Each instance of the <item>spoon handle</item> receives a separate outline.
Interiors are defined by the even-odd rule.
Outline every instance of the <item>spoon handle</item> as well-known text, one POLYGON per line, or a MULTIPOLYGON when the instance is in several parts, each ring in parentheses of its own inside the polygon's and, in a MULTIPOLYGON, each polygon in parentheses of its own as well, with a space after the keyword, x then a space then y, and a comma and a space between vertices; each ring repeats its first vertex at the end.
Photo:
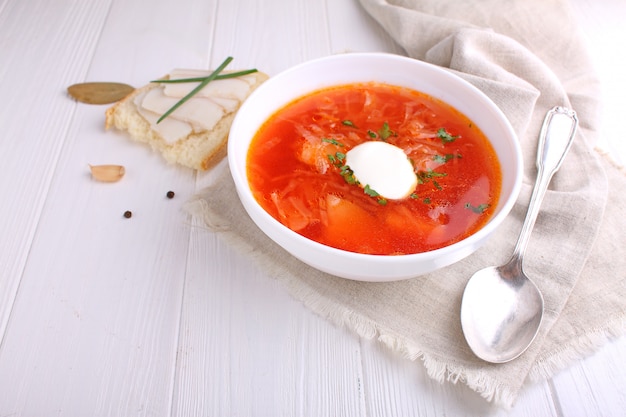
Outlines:
POLYGON ((541 204, 553 175, 560 167, 574 139, 578 124, 578 120, 575 111, 562 107, 557 106, 548 111, 545 118, 540 132, 536 165, 538 172, 526 215, 513 255, 509 264, 516 263, 521 270, 521 262, 539 211, 541 204))

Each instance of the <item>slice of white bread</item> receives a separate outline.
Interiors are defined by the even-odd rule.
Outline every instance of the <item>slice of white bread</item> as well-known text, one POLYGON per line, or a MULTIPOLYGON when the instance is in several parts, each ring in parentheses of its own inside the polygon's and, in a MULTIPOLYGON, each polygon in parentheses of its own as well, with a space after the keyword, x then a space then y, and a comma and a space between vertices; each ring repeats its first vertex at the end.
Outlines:
MULTIPOLYGON (((217 80, 210 82, 207 86, 165 119, 157 126, 156 121, 164 111, 157 113, 143 109, 142 102, 150 91, 158 88, 165 92, 167 88, 178 90, 182 88, 187 90, 182 92, 178 91, 176 97, 167 97, 163 95, 158 107, 162 104, 166 110, 188 91, 194 88, 198 83, 171 84, 151 83, 136 90, 106 110, 105 128, 115 127, 126 132, 134 140, 147 143, 164 157, 166 161, 201 170, 207 170, 225 156, 227 139, 231 125, 238 109, 248 95, 269 77, 260 71, 244 76, 248 87, 237 92, 237 100, 226 98, 230 84, 217 80), (211 115, 210 128, 202 123, 194 123, 179 115, 190 109, 196 117, 201 117, 206 112, 200 107, 206 105, 215 106, 216 101, 229 103, 219 116, 211 115), (177 133, 170 137, 163 131, 163 124, 180 125, 177 133), (213 97, 217 89, 222 98, 213 97)), ((184 78, 191 76, 208 76, 210 71, 184 70, 173 70, 171 78, 184 78), (181 77, 175 75, 187 74, 181 77)), ((163 93, 155 91, 150 95, 158 95, 163 93)), ((170 78, 169 73, 164 79, 170 78)))

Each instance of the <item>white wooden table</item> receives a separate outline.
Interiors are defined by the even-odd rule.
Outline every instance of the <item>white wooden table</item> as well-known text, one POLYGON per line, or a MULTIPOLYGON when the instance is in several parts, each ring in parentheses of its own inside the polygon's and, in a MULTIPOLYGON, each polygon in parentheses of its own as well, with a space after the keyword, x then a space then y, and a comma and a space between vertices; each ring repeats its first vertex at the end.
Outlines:
MULTIPOLYGON (((230 55, 236 58, 231 67, 257 67, 271 75, 307 59, 345 51, 385 51, 402 53, 354 0, 180 0, 0 0, 0 350, 0 416, 442 416, 510 415, 515 416, 618 416, 626 411, 626 338, 621 338, 548 381, 526 388, 512 411, 495 410, 464 386, 431 382, 419 363, 412 363, 393 355, 375 342, 362 339, 315 316, 213 234, 193 225, 181 206, 206 183, 207 176, 164 163, 154 152, 103 129, 103 107, 75 103, 64 92, 70 84, 86 81, 119 81, 138 86, 175 68, 209 68, 230 55), (118 184, 102 184, 91 181, 87 164, 110 163, 126 165, 128 175, 118 184), (176 191, 174 200, 164 197, 168 190, 176 191), (122 217, 125 210, 133 211, 132 219, 122 217)), ((626 141, 622 122, 626 113, 625 0, 574 0, 573 5, 606 87, 606 147, 622 164, 626 159, 626 141)))

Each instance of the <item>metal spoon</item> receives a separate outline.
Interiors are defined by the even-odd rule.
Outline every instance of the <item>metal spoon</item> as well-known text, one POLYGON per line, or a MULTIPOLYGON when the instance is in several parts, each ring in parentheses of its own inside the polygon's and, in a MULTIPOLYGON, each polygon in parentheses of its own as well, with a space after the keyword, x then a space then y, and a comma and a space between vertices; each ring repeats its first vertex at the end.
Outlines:
POLYGON ((524 223, 511 259, 503 266, 485 268, 475 273, 468 282, 463 295, 461 307, 461 324, 466 339, 471 349, 480 358, 491 363, 504 363, 519 357, 530 345, 538 332, 543 315, 544 303, 542 294, 535 284, 523 272, 523 257, 543 198, 553 175, 559 168, 573 141, 578 123, 576 113, 572 110, 557 106, 547 113, 540 133, 536 163, 538 171, 536 180, 524 223))

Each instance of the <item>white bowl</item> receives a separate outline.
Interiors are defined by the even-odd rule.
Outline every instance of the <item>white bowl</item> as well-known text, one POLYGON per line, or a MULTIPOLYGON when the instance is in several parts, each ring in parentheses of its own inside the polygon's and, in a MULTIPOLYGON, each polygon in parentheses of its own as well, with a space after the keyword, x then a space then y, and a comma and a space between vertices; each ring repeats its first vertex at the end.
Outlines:
POLYGON ((518 140, 507 119, 495 104, 482 92, 461 78, 442 68, 402 56, 380 53, 354 53, 331 56, 303 63, 272 77, 257 89, 242 105, 231 127, 228 144, 228 162, 240 200, 250 217, 267 236, 294 256, 314 268, 344 278, 363 281, 391 281, 411 278, 431 272, 463 259, 481 247, 509 213, 518 196, 521 185, 523 163, 518 140), (333 248, 308 239, 289 229, 271 216, 257 203, 250 190, 247 176, 246 163, 249 144, 262 124, 276 111, 298 97, 322 88, 349 83, 374 81, 406 87, 429 94, 451 105, 471 119, 485 134, 492 144, 500 161, 503 175, 500 199, 492 218, 480 230, 463 240, 440 249, 416 254, 390 256, 361 254, 333 248))

